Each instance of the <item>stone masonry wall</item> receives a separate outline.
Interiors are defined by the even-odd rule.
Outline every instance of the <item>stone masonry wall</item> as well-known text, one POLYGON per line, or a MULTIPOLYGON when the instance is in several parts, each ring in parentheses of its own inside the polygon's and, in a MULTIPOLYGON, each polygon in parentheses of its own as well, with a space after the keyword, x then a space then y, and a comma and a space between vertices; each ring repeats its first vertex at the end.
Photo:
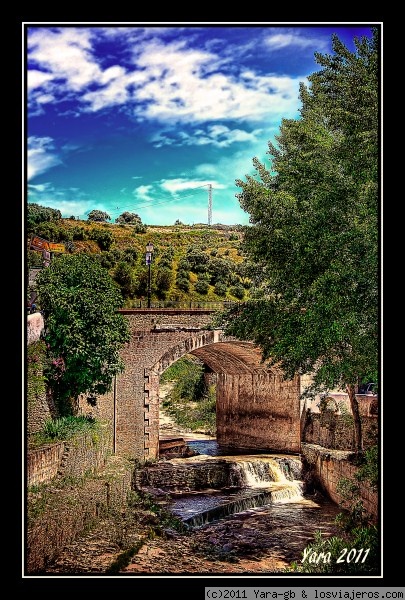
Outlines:
POLYGON ((110 457, 105 467, 94 476, 85 478, 77 485, 63 485, 57 478, 50 487, 44 487, 37 491, 29 491, 27 499, 26 564, 26 574, 40 574, 50 562, 56 559, 63 549, 85 531, 95 525, 110 510, 118 510, 126 505, 127 497, 132 485, 132 465, 119 457, 110 457))
POLYGON ((297 377, 290 381, 283 381, 279 373, 256 373, 239 375, 219 373, 217 383, 217 440, 220 446, 242 449, 290 452, 294 453, 300 451, 299 378, 297 377))
POLYGON ((142 310, 124 310, 120 311, 129 321, 131 340, 121 351, 121 356, 125 364, 125 371, 116 377, 116 383, 112 391, 97 399, 97 410, 101 414, 110 414, 115 425, 114 445, 116 454, 141 459, 158 457, 159 409, 159 374, 173 362, 205 341, 207 337, 213 340, 214 331, 203 331, 210 323, 212 316, 211 311, 166 309, 162 311, 151 309, 142 310))
POLYGON ((69 441, 63 441, 37 448, 28 450, 26 463, 27 467, 27 486, 48 482, 58 475, 62 477, 80 477, 90 473, 94 473, 103 468, 111 451, 110 430, 106 426, 92 432, 77 434, 69 441))
POLYGON ((65 443, 64 441, 47 445, 34 450, 28 451, 26 463, 27 475, 27 486, 35 485, 52 480, 57 475, 65 448, 65 443))
MULTIPOLYGON (((308 478, 322 489, 336 503, 343 506, 343 499, 337 489, 339 481, 343 478, 353 479, 354 475, 358 471, 358 467, 351 462, 351 458, 354 456, 352 452, 326 449, 313 444, 302 443, 302 456, 308 478)), ((374 491, 367 482, 359 482, 355 480, 360 489, 360 495, 365 509, 370 516, 373 522, 377 521, 379 510, 379 498, 378 491, 374 491)))
MULTIPOLYGON (((355 450, 355 434, 352 416, 338 414, 331 411, 325 411, 322 413, 313 413, 309 410, 304 417, 302 436, 302 441, 306 443, 319 445, 329 449, 344 450, 355 450)), ((375 444, 378 434, 378 417, 361 415, 361 420, 363 435, 363 447, 366 449, 375 444)))

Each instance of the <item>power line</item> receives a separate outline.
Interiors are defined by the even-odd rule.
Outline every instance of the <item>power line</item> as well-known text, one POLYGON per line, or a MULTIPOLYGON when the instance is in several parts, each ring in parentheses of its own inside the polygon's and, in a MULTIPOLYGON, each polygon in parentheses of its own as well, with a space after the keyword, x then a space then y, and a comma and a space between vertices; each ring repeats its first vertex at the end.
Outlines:
MULTIPOLYGON (((195 195, 195 191, 195 190, 199 190, 208 186, 208 225, 212 225, 212 184, 204 184, 191 189, 194 193, 188 194, 184 196, 161 199, 160 201, 156 202, 150 203, 134 206, 133 205, 117 206, 115 210, 108 210, 113 216, 124 209, 137 210, 145 208, 153 208, 159 205, 182 200, 186 199, 195 195)), ((85 220, 86 215, 84 215, 82 220, 85 220)), ((77 218, 79 219, 79 215, 77 218)))
MULTIPOLYGON (((179 200, 182 200, 191 197, 196 194, 189 194, 185 196, 184 196, 161 200, 160 202, 153 202, 153 203, 136 206, 129 205, 121 207, 117 207, 116 210, 123 210, 121 209, 132 207, 133 210, 135 210, 143 208, 153 208, 154 206, 179 200)), ((200 189, 207 186, 211 186, 211 184, 204 184, 203 186, 199 186, 196 188, 191 188, 195 190, 200 189)), ((111 211, 109 212, 113 212, 115 211, 111 211)))
MULTIPOLYGON (((158 205, 176 201, 180 201, 186 199, 195 195, 195 193, 191 193, 180 197, 176 197, 167 199, 162 199, 161 201, 157 202, 154 201, 153 204, 149 203, 137 206, 129 205, 124 206, 120 207, 116 207, 115 211, 109 211, 114 215, 117 210, 118 212, 125 208, 129 208, 132 210, 137 210, 145 208, 153 208, 158 205)), ((208 225, 211 225, 212 221, 212 184, 204 184, 201 186, 197 186, 196 188, 192 188, 192 191, 201 189, 208 186, 209 197, 208 204, 208 225)))

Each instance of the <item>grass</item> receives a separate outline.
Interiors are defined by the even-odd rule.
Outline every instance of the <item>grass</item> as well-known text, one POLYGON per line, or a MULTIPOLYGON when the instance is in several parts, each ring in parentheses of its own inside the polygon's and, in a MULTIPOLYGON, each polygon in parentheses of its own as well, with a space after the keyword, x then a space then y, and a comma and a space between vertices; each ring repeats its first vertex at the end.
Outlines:
POLYGON ((42 430, 32 435, 30 441, 30 447, 36 447, 58 441, 65 441, 70 439, 75 435, 79 433, 91 432, 94 436, 94 440, 98 440, 96 434, 101 424, 89 416, 72 416, 68 415, 57 419, 50 419, 46 421, 42 430))
MULTIPOLYGON (((198 402, 194 402, 187 400, 180 400, 173 402, 168 395, 163 405, 166 410, 173 418, 178 425, 190 431, 203 431, 208 435, 215 436, 216 432, 216 399, 214 390, 210 389, 208 395, 198 402)), ((214 388, 214 386, 209 387, 214 388)))
POLYGON ((215 385, 206 386, 204 378, 204 371, 202 362, 190 355, 186 355, 177 361, 166 370, 160 378, 161 383, 172 383, 172 388, 164 400, 163 406, 178 425, 189 431, 203 431, 210 435, 214 436, 216 432, 216 390, 215 385))

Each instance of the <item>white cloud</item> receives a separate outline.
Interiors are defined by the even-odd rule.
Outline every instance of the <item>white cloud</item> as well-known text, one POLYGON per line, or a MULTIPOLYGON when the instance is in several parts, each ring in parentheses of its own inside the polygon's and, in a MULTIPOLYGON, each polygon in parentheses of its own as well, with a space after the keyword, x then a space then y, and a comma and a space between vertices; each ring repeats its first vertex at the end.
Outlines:
POLYGON ((200 128, 191 133, 184 131, 173 130, 169 132, 162 132, 152 136, 151 141, 155 147, 169 146, 200 145, 206 145, 210 144, 220 148, 227 147, 234 143, 243 142, 254 143, 262 130, 258 129, 250 132, 238 128, 232 129, 224 125, 212 125, 204 129, 200 128))
POLYGON ((52 94, 41 94, 36 97, 36 101, 40 104, 44 104, 52 102, 56 99, 55 98, 52 94))
POLYGON ((286 47, 311 48, 315 48, 318 50, 324 49, 327 45, 324 39, 312 38, 308 38, 296 33, 286 31, 281 33, 274 33, 264 38, 264 43, 273 50, 278 50, 286 47))
POLYGON ((277 76, 271 75, 258 77, 254 75, 240 78, 215 71, 219 58, 213 54, 184 48, 179 43, 166 45, 155 42, 146 47, 138 59, 138 64, 146 69, 149 78, 136 92, 136 98, 146 103, 135 109, 136 114, 163 121, 178 121, 189 122, 225 119, 237 119, 256 120, 266 115, 292 115, 298 108, 299 79, 286 76, 277 76))
POLYGON ((54 77, 53 79, 65 80, 68 89, 81 90, 93 81, 100 80, 101 71, 91 52, 91 30, 86 28, 80 29, 71 27, 54 30, 43 28, 34 29, 28 38, 28 57, 30 61, 34 61, 54 77))
POLYGON ((29 191, 30 190, 36 192, 40 192, 40 193, 51 190, 52 188, 53 190, 52 185, 50 182, 46 182, 46 183, 34 185, 35 184, 28 184, 29 191))
POLYGON ((27 179, 29 180, 57 165, 62 163, 62 161, 58 155, 53 151, 54 149, 53 139, 49 137, 40 137, 30 136, 28 139, 27 162, 27 179))
POLYGON ((139 186, 133 190, 133 194, 137 199, 142 200, 149 201, 153 199, 151 195, 150 194, 153 190, 153 186, 151 185, 141 185, 143 186, 139 186))
POLYGON ((46 83, 52 80, 54 76, 52 73, 47 73, 34 69, 32 69, 27 71, 27 86, 28 92, 38 87, 42 87, 46 83))
POLYGON ((196 188, 200 188, 207 185, 213 182, 209 181, 193 180, 177 178, 175 179, 162 180, 160 183, 162 190, 170 192, 171 194, 175 194, 182 191, 188 190, 192 190, 196 188))
MULTIPOLYGON (((139 121, 149 119, 170 123, 192 123, 205 121, 232 120, 254 121, 264 118, 294 117, 298 107, 299 78, 269 74, 258 76, 254 72, 239 74, 231 57, 225 58, 216 53, 187 47, 185 41, 164 43, 155 36, 134 45, 132 67, 127 61, 126 66, 116 64, 104 69, 95 54, 95 41, 106 34, 106 28, 83 28, 67 27, 58 29, 34 28, 28 38, 28 58, 33 69, 29 72, 30 89, 41 91, 40 101, 43 105, 54 96, 55 100, 75 97, 82 105, 81 110, 96 112, 107 107, 122 106, 139 121), (227 66, 230 72, 223 70, 227 66)), ((267 38, 267 43, 274 48, 289 43, 305 45, 311 42, 305 38, 289 33, 277 33, 267 38)), ((200 136, 199 141, 192 141, 201 145, 213 143, 215 132, 207 132, 206 136, 200 136)), ((132 33, 132 40, 145 35, 144 29, 135 27, 132 33)), ((230 136, 217 142, 223 146, 232 143, 237 139, 230 136)), ((161 146, 173 143, 170 137, 161 140, 161 146)), ((156 28, 156 35, 163 35, 165 28, 156 28)), ((121 41, 129 36, 128 28, 122 35, 121 41)), ((120 31, 115 31, 113 35, 118 36, 120 31)))

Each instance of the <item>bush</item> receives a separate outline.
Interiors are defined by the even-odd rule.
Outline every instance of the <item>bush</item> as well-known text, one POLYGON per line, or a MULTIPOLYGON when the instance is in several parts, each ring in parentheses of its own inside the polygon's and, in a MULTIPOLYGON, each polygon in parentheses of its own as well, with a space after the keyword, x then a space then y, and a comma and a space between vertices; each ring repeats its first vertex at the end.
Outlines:
POLYGON ((222 282, 217 282, 215 285, 214 290, 215 294, 222 297, 226 295, 227 289, 227 285, 222 282))
POLYGON ((34 446, 37 446, 57 441, 63 441, 71 439, 75 434, 85 432, 95 432, 99 429, 100 425, 95 419, 87 416, 76 416, 68 415, 54 420, 50 419, 46 421, 41 431, 36 433, 32 436, 33 440, 32 441, 34 446))
POLYGON ((241 285, 236 285, 230 288, 230 293, 237 298, 241 300, 244 298, 245 291, 243 286, 241 285))
POLYGON ((93 240, 97 242, 101 250, 108 251, 113 243, 113 235, 111 231, 103 229, 94 229, 89 232, 89 239, 93 240))
POLYGON ((134 280, 132 270, 130 265, 126 262, 121 261, 116 265, 114 273, 114 279, 120 286, 123 297, 126 298, 132 297, 134 290, 134 280))
POLYGON ((207 281, 197 281, 195 285, 195 291, 200 294, 206 295, 207 294, 209 289, 209 285, 207 281))

